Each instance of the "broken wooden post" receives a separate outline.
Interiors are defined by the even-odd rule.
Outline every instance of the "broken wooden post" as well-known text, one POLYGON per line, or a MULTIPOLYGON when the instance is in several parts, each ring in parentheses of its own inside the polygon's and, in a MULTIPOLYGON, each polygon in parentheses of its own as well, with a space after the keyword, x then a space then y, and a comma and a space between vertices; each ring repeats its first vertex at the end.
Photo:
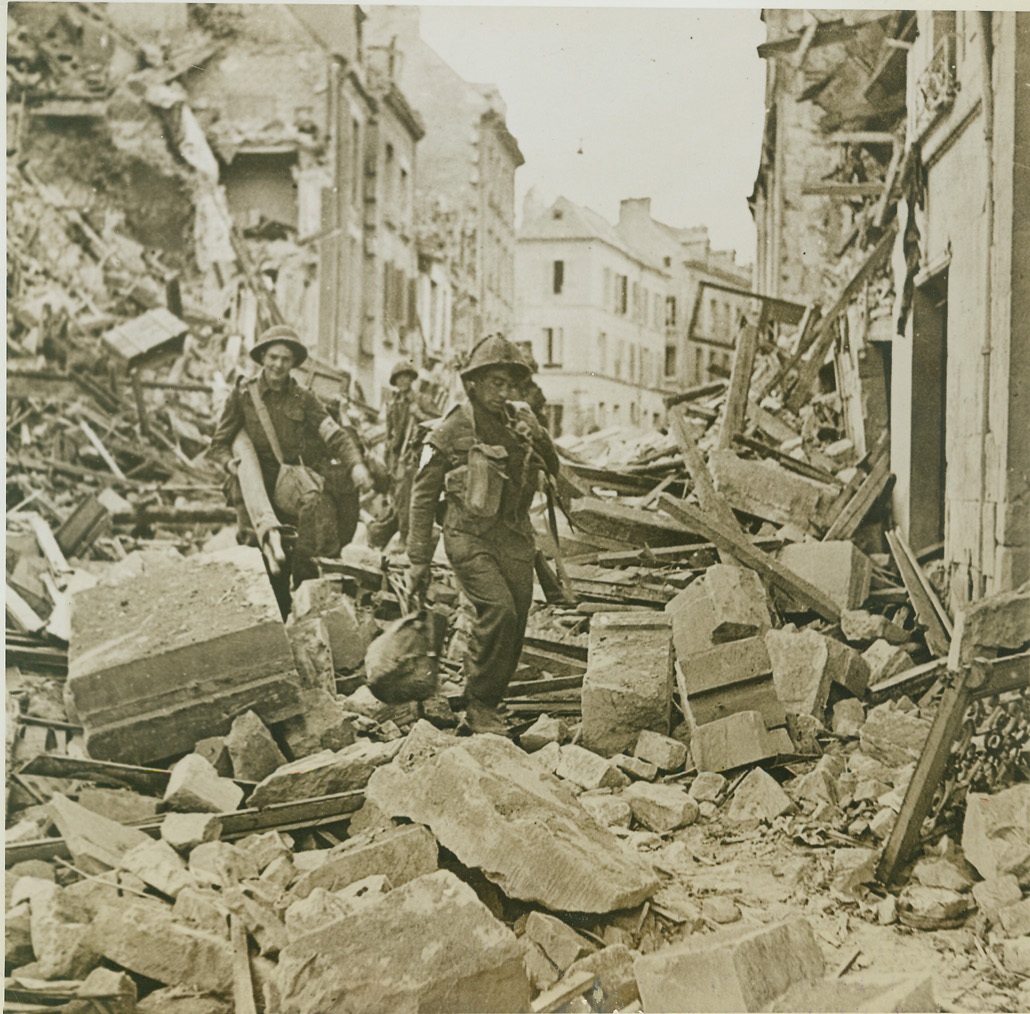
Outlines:
POLYGON ((132 369, 129 373, 141 435, 145 437, 150 437, 150 427, 145 402, 143 396, 141 379, 137 369, 132 369))
POLYGON ((901 533, 900 527, 885 533, 894 559, 919 621, 925 628, 927 645, 934 654, 943 657, 948 655, 952 636, 951 622, 921 570, 915 557, 901 533))
POLYGON ((246 926, 236 913, 230 913, 230 933, 233 951, 233 997, 236 1014, 256 1014, 257 1010, 255 1000, 248 947, 246 926))
POLYGON ((858 488, 833 519, 822 541, 846 540, 852 538, 872 506, 893 481, 894 477, 890 470, 889 451, 885 446, 876 457, 873 466, 858 488))
POLYGON ((112 455, 85 419, 79 419, 79 426, 89 441, 116 478, 124 480, 126 477, 112 455))
POLYGON ((758 329, 753 325, 744 323, 739 332, 730 383, 725 402, 723 418, 717 446, 722 450, 731 447, 734 436, 743 432, 747 413, 748 397, 758 342, 758 329))

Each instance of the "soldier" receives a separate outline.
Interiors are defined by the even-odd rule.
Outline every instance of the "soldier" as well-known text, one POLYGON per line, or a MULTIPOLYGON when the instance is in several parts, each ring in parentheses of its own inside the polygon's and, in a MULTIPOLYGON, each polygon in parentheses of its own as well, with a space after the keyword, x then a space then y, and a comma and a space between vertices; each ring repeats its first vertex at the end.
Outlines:
POLYGON ((394 388, 386 410, 385 464, 389 478, 392 503, 402 541, 406 541, 408 532, 408 518, 412 483, 417 463, 415 432, 419 424, 431 416, 422 407, 413 386, 418 377, 418 371, 410 361, 399 361, 390 374, 390 384, 394 388))
POLYGON ((427 437, 413 485, 408 543, 410 585, 415 594, 423 594, 429 583, 434 544, 433 525, 440 497, 444 495, 443 544, 459 585, 476 610, 470 655, 465 659, 467 708, 465 720, 470 731, 508 734, 499 706, 519 660, 532 595, 535 540, 528 513, 543 469, 556 474, 559 463, 552 442, 529 408, 510 402, 530 373, 517 348, 499 334, 484 339, 473 350, 460 376, 469 400, 453 408, 427 437))
MULTIPOLYGON (((338 523, 339 471, 342 466, 345 479, 364 491, 372 482, 353 437, 333 420, 314 394, 293 380, 290 371, 304 363, 309 353, 293 328, 279 324, 264 331, 249 354, 262 368, 256 377, 239 379, 230 393, 210 445, 209 456, 224 466, 229 474, 224 487, 228 502, 238 510, 240 542, 252 541, 253 535, 233 457, 233 440, 242 429, 249 435, 256 451, 264 483, 281 522, 297 529, 291 569, 294 586, 317 573, 312 557, 337 555, 342 547, 338 523), (281 464, 304 464, 323 478, 322 488, 303 497, 295 514, 287 513, 274 499, 281 464)), ((283 605, 283 588, 276 587, 277 595, 283 605)))

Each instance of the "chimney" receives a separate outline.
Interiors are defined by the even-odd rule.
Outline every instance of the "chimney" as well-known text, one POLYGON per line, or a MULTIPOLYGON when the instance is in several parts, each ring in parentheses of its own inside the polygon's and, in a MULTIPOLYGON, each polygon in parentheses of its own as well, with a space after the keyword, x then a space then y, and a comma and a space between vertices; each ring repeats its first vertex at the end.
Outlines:
POLYGON ((619 225, 632 220, 651 219, 651 197, 623 199, 620 203, 619 218, 619 225))

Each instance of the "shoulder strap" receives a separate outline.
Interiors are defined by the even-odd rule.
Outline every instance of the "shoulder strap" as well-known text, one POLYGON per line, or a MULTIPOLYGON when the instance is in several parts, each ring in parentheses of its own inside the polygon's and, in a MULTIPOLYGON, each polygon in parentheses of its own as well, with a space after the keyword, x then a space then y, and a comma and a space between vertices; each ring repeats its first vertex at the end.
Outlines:
POLYGON ((280 444, 266 407, 257 390, 257 384, 252 382, 249 386, 249 391, 257 414, 274 454, 280 465, 283 464, 283 456, 280 444))

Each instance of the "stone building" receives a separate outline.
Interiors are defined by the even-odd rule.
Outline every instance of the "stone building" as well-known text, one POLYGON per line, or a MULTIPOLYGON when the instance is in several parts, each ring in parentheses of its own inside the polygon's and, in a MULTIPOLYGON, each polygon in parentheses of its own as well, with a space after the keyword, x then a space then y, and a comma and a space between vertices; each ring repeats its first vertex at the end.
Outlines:
POLYGON ((630 246, 617 229, 596 213, 561 197, 546 209, 536 202, 532 190, 525 201, 516 254, 517 320, 513 338, 539 363, 538 381, 547 398, 552 433, 577 435, 612 426, 649 431, 664 420, 666 325, 670 297, 676 295, 668 269, 630 246))

